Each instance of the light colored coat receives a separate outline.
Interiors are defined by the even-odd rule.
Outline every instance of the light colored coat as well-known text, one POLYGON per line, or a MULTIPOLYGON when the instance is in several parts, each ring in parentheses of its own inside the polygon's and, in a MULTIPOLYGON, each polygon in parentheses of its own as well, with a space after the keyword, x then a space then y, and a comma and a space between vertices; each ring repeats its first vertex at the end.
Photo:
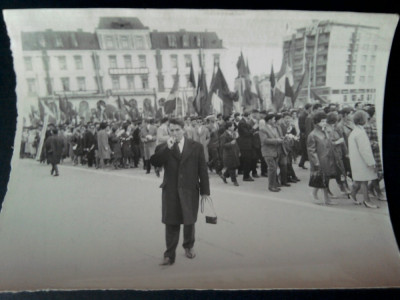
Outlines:
POLYGON ((108 136, 107 132, 103 129, 104 130, 100 130, 97 134, 98 148, 98 154, 100 159, 110 159, 111 155, 111 151, 108 140, 108 136))
POLYGON ((349 156, 351 167, 353 180, 358 181, 368 181, 372 180, 377 179, 377 175, 373 167, 375 164, 375 162, 370 143, 367 135, 363 127, 359 126, 355 126, 353 130, 350 134, 348 139, 349 149, 349 156))
POLYGON ((201 126, 201 129, 199 133, 199 128, 194 129, 197 131, 197 136, 198 140, 194 140, 196 141, 203 145, 205 159, 206 163, 209 161, 208 145, 210 140, 210 133, 207 127, 205 126, 201 126))
POLYGON ((152 155, 154 154, 156 146, 157 129, 156 126, 152 125, 146 125, 141 128, 141 137, 144 147, 144 154, 145 160, 149 160, 152 155), (152 136, 151 140, 146 138, 148 136, 152 136))
POLYGON ((156 146, 165 142, 167 142, 167 141, 169 137, 169 133, 167 123, 164 124, 158 127, 157 131, 156 146))

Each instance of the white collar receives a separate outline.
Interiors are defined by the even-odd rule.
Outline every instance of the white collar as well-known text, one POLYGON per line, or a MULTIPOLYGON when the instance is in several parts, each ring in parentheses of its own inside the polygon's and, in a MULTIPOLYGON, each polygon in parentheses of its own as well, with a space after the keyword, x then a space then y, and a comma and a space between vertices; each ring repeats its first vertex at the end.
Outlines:
POLYGON ((183 149, 185 141, 184 135, 181 140, 178 144, 180 152, 181 154, 183 151, 183 149))

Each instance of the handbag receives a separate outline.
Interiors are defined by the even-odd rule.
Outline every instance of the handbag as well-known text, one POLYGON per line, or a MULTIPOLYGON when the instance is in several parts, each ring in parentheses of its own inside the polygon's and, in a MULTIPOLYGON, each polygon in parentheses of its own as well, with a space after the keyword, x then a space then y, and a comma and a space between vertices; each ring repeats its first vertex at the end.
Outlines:
POLYGON ((310 187, 319 188, 327 188, 329 183, 329 180, 323 172, 319 171, 317 172, 315 172, 311 173, 310 177, 309 184, 310 187))
POLYGON ((211 224, 217 224, 217 216, 214 208, 212 199, 210 196, 206 196, 206 197, 201 199, 201 211, 203 214, 205 210, 205 206, 208 206, 210 211, 210 212, 205 213, 205 215, 206 223, 211 224))

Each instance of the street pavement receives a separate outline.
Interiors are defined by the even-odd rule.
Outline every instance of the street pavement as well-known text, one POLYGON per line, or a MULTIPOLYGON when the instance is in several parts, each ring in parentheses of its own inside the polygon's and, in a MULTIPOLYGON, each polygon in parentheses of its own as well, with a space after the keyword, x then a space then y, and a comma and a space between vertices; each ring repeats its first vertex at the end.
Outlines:
MULTIPOLYGON (((196 229, 195 258, 191 260, 185 257, 180 238, 175 265, 159 266, 165 249, 164 226, 161 222, 161 179, 153 173, 146 175, 144 169, 97 170, 82 166, 73 166, 68 162, 59 166, 60 177, 50 176, 50 167, 28 159, 14 159, 12 166, 12 173, 0 218, 0 291, 56 289, 60 290, 83 289, 231 289, 392 287, 400 285, 400 259, 389 217, 387 202, 374 201, 382 207, 376 210, 354 205, 350 199, 337 198, 338 206, 323 206, 312 203, 311 190, 308 186, 309 172, 293 166, 301 181, 277 193, 267 192, 267 178, 260 178, 250 184, 239 177, 239 187, 224 183, 216 174, 210 173, 211 194, 218 217, 218 225, 206 224, 204 214, 199 213, 196 229)), ((332 192, 339 194, 336 184, 332 181, 332 192)))

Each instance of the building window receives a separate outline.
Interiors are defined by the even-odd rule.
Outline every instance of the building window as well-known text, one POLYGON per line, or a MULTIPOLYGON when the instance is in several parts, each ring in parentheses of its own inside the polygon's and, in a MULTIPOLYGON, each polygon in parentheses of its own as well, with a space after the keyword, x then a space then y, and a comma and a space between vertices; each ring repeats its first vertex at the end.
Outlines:
POLYGON ((105 37, 106 47, 108 49, 113 49, 114 47, 114 41, 112 36, 107 36, 105 37))
MULTIPOLYGON (((132 60, 131 55, 124 55, 124 62, 125 68, 132 68, 132 60)), ((111 66, 111 62, 110 60, 110 64, 111 66)), ((116 62, 115 60, 115 64, 116 66, 116 62)))
POLYGON ((72 44, 74 47, 78 47, 78 44, 75 33, 71 33, 71 40, 72 44))
POLYGON ((119 90, 120 88, 120 81, 119 76, 115 75, 110 77, 112 77, 112 89, 115 90, 119 90))
POLYGON ((373 55, 371 57, 371 63, 375 62, 376 57, 377 56, 373 55))
POLYGON ((185 34, 185 35, 182 36, 182 41, 183 47, 189 47, 189 36, 185 34))
POLYGON ((80 91, 84 91, 86 90, 85 77, 77 77, 78 89, 80 91))
POLYGON ((332 94, 339 94, 339 90, 332 90, 332 94))
POLYGON ((357 99, 356 95, 353 94, 351 97, 351 98, 354 103, 357 99))
POLYGON ((110 69, 111 68, 117 68, 117 61, 116 56, 112 55, 114 56, 109 56, 110 69))
POLYGON ((136 36, 135 39, 136 49, 144 49, 144 41, 143 37, 139 36, 136 36))
POLYGON ((360 76, 360 82, 363 83, 365 82, 365 76, 360 76))
POLYGON ((170 56, 171 60, 171 68, 178 68, 178 64, 177 55, 172 55, 170 56))
POLYGON ((366 72, 366 67, 367 66, 363 65, 361 67, 361 72, 366 72))
POLYGON ((43 34, 40 34, 39 37, 39 41, 38 41, 40 46, 44 48, 46 45, 45 38, 43 34))
POLYGON ((374 45, 373 48, 374 52, 375 51, 378 49, 378 45, 374 45))
POLYGON ((220 60, 220 56, 221 55, 217 54, 212 55, 214 56, 214 66, 219 66, 220 60))
POLYGON ((144 55, 139 55, 139 67, 142 68, 146 68, 147 66, 146 60, 146 56, 144 55))
POLYGON ((134 76, 132 75, 127 75, 127 85, 129 90, 134 90, 135 87, 134 82, 134 76))
POLYGON ((34 70, 33 69, 32 62, 32 58, 30 57, 24 57, 25 70, 28 71, 34 70))
POLYGON ((66 57, 64 56, 60 56, 58 57, 60 70, 66 70, 67 68, 66 61, 66 57))
POLYGON ((55 43, 56 41, 56 47, 63 47, 63 45, 61 37, 58 35, 56 37, 55 43))
POLYGON ((120 37, 121 47, 123 49, 129 49, 129 45, 128 36, 122 36, 120 37))
POLYGON ((36 82, 34 78, 29 78, 31 79, 27 79, 28 87, 28 94, 34 96, 32 95, 36 95, 36 82))
POLYGON ((171 48, 175 48, 177 47, 177 43, 176 36, 174 35, 169 35, 167 36, 168 42, 168 46, 171 48))
POLYGON ((75 63, 77 71, 78 70, 84 69, 83 68, 82 56, 74 56, 75 63))
POLYGON ((70 91, 70 85, 69 78, 61 78, 61 82, 63 91, 70 91))
POLYGON ((192 63, 192 56, 189 54, 185 55, 184 56, 185 62, 185 66, 188 67, 190 67, 192 63))
POLYGON ((200 35, 198 35, 194 37, 195 41, 195 45, 200 48, 201 46, 201 39, 200 35))
POLYGON ((343 101, 346 102, 347 102, 347 95, 343 95, 343 101))
POLYGON ((147 75, 142 75, 141 78, 142 83, 142 87, 143 89, 147 89, 149 88, 148 77, 147 75))
POLYGON ((362 93, 360 96, 360 101, 364 101, 364 95, 362 93))
POLYGON ((367 62, 367 55, 363 55, 362 58, 362 62, 365 63, 367 62))

